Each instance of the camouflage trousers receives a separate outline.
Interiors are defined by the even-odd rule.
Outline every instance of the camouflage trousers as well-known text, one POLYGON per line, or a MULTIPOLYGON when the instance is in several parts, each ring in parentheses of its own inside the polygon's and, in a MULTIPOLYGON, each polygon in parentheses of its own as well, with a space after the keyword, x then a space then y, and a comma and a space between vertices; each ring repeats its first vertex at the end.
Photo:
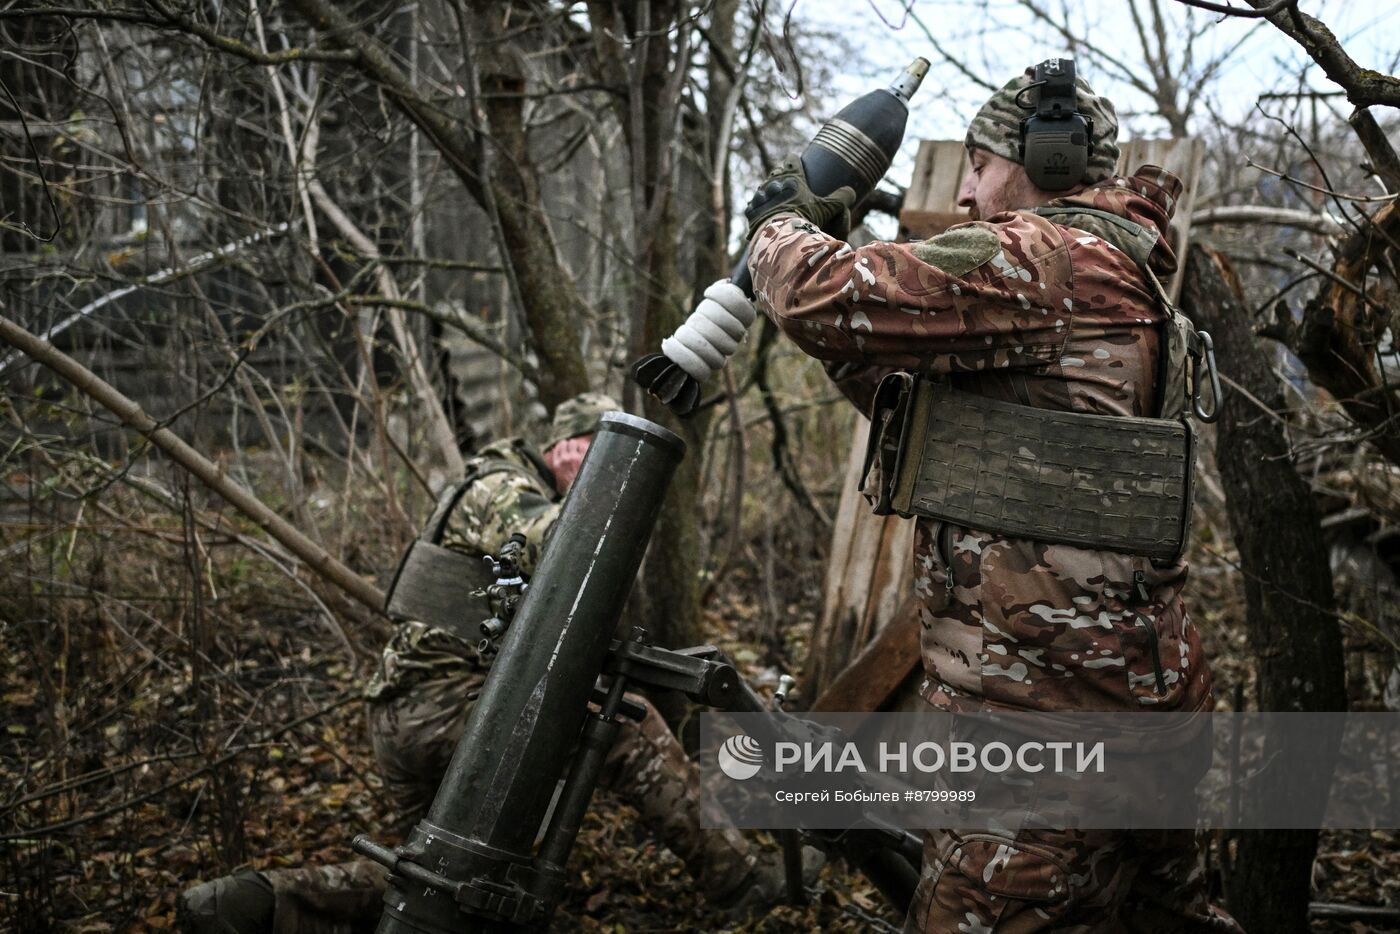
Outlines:
POLYGON ((263 871, 259 874, 270 884, 273 895, 273 926, 269 934, 369 934, 377 928, 387 879, 386 871, 376 863, 363 860, 334 865, 263 871))
MULTIPOLYGON (((1038 814, 1065 790, 1043 783, 1030 783, 987 773, 975 786, 979 799, 1007 801, 1008 788, 1021 817, 1008 809, 996 831, 940 830, 926 832, 921 877, 906 918, 905 934, 1027 934, 1035 932, 1170 934, 1243 934, 1235 920, 1209 903, 1204 855, 1194 830, 1049 830, 1038 814)), ((1152 768, 1153 758, 1146 757, 1130 782, 1096 788, 1092 803, 1101 816, 1136 813, 1135 800, 1158 800, 1166 795, 1166 784, 1182 781, 1182 772, 1152 768)), ((1199 778, 1211 762, 1208 734, 1199 732, 1172 747, 1172 755, 1199 778)), ((949 734, 963 740, 988 741, 998 736, 982 724, 952 720, 949 734)))
MULTIPOLYGON (((649 834, 683 861, 696 880, 714 892, 730 891, 743 880, 754 864, 743 835, 735 830, 718 831, 701 829, 698 771, 657 710, 644 697, 628 694, 628 698, 646 708, 642 721, 622 719, 617 741, 606 757, 600 783, 636 809, 649 834)), ((468 679, 438 679, 417 683, 410 691, 390 699, 372 702, 369 707, 370 735, 386 788, 405 823, 400 829, 404 834, 425 815, 465 727, 484 675, 468 679)))
MULTIPOLYGON (((600 783, 635 808, 648 833, 682 860, 699 885, 714 893, 732 892, 744 882, 755 864, 746 841, 740 832, 701 829, 698 771, 655 708, 639 696, 627 695, 647 709, 640 723, 625 719, 619 737, 605 761, 600 783)), ((400 839, 425 815, 465 727, 485 675, 423 680, 398 695, 369 702, 370 737, 387 791, 400 818, 395 835, 400 839)), ((262 872, 275 893, 274 934, 353 934, 365 926, 374 930, 385 885, 384 871, 365 860, 345 864, 262 872)))
POLYGON ((1036 830, 1013 833, 933 831, 926 833, 922 876, 906 919, 905 934, 1027 934, 1033 932, 1172 934, 1179 932, 1243 934, 1237 922, 1208 902, 1203 856, 1193 831, 1036 830))

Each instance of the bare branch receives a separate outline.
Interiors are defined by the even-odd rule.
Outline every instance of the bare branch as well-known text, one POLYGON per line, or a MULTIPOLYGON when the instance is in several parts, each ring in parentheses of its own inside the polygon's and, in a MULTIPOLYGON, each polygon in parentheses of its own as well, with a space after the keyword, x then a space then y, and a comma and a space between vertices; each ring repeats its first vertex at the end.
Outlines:
POLYGON ((1400 193, 1377 196, 1364 196, 1337 192, 1325 187, 1312 184, 1256 162, 1252 158, 1246 157, 1246 164, 1250 167, 1281 179, 1290 183, 1337 199, 1362 203, 1384 203, 1393 202, 1400 197, 1400 193))
POLYGON ((1217 224, 1228 225, 1249 225, 1262 224, 1303 229, 1326 236, 1337 236, 1344 232, 1343 224, 1331 215, 1299 209, 1280 208, 1263 205, 1231 205, 1204 209, 1193 213, 1191 219, 1193 226, 1217 224))
POLYGON ((349 62, 357 58, 357 52, 348 49, 328 50, 293 48, 267 53, 230 36, 224 35, 205 25, 180 15, 157 0, 146 0, 158 15, 152 15, 139 10, 35 6, 0 10, 0 19, 19 19, 54 16, 68 19, 125 22, 157 28, 171 28, 196 37, 215 50, 235 55, 252 63, 273 66, 301 62, 349 62))
POLYGON ((1368 109, 1358 107, 1347 120, 1364 146, 1371 161, 1370 169, 1390 193, 1400 192, 1400 160, 1393 146, 1368 109))
POLYGON ((347 295, 345 301, 347 305, 387 307, 411 311, 424 315, 441 324, 456 329, 473 341, 488 349, 533 382, 538 378, 537 368, 508 346, 486 325, 455 307, 381 295, 347 295))
MULTIPOLYGON (((235 254, 244 247, 285 232, 289 225, 284 222, 271 229, 253 234, 191 258, 181 266, 162 269, 143 278, 137 282, 122 286, 89 302, 65 319, 49 328, 43 335, 44 340, 51 340, 81 320, 113 302, 144 288, 167 284, 208 269, 221 260, 235 254)), ((0 360, 0 373, 4 372, 17 358, 16 352, 0 360)))
POLYGON ((1346 90, 1348 99, 1356 106, 1379 104, 1400 107, 1400 78, 1362 67, 1346 53, 1338 39, 1325 24, 1287 4, 1277 10, 1278 3, 1265 3, 1260 0, 1245 0, 1262 16, 1301 45, 1332 81, 1346 90))
MULTIPOLYGON (((388 317, 395 342, 404 358, 404 364, 419 401, 425 408, 432 434, 445 463, 453 475, 460 474, 465 466, 454 432, 426 370, 417 342, 406 326, 402 310, 392 307, 388 317)), ((379 251, 373 242, 329 195, 319 180, 313 177, 307 180, 306 186, 311 199, 342 235, 359 251, 377 258, 379 251)), ((378 277, 381 289, 387 295, 394 298, 399 296, 397 284, 387 267, 380 266, 378 277)))
POLYGON ((251 492, 233 480, 219 467, 149 415, 136 403, 85 367, 50 344, 7 318, 0 316, 0 338, 51 370, 84 394, 118 416, 124 425, 141 434, 216 493, 240 510, 285 546, 313 570, 375 612, 382 612, 385 596, 378 588, 346 566, 268 507, 251 492))
POLYGON ((978 86, 993 93, 998 89, 996 85, 986 80, 976 73, 962 61, 944 49, 934 34, 918 15, 914 13, 911 6, 908 11, 909 17, 921 30, 932 47, 944 60, 955 68, 958 72, 978 86))
POLYGON ((1281 12, 1296 5, 1297 0, 1276 0, 1266 6, 1252 9, 1237 7, 1230 4, 1215 3, 1210 0, 1176 0, 1184 5, 1232 16, 1243 18, 1265 18, 1281 12))

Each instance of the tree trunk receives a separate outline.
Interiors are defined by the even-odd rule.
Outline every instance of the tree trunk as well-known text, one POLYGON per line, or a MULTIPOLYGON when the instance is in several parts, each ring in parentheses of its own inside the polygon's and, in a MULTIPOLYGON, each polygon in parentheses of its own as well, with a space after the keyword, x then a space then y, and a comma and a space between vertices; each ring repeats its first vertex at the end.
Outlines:
POLYGON ((563 265, 544 215, 536 173, 528 152, 523 121, 522 79, 511 50, 501 48, 499 13, 478 12, 468 4, 479 41, 474 51, 482 54, 483 111, 491 141, 469 132, 478 120, 461 118, 426 98, 415 88, 379 43, 329 0, 292 0, 303 19, 326 34, 326 42, 358 53, 350 66, 383 89, 389 101, 399 108, 428 138, 477 204, 499 221, 502 259, 512 273, 534 349, 540 355, 539 386, 541 400, 551 411, 560 402, 589 388, 576 319, 584 311, 570 275, 563 265))
POLYGON ((1400 236, 1400 209, 1393 201, 1380 209, 1363 233, 1354 234, 1342 246, 1330 276, 1304 308, 1301 322, 1294 329, 1290 311, 1284 311, 1283 327, 1290 347, 1307 368, 1310 380, 1328 391, 1339 403, 1350 418, 1367 431, 1373 447, 1392 463, 1400 467, 1400 427, 1395 418, 1400 400, 1379 363, 1394 310, 1395 295, 1377 286, 1377 278, 1368 273, 1379 262, 1386 245, 1400 236))
MULTIPOLYGON (((700 570, 704 551, 700 527, 700 504, 706 441, 713 408, 706 408, 687 419, 678 419, 649 394, 644 398, 646 417, 666 425, 686 439, 687 455, 675 472, 662 513, 658 521, 644 571, 647 627, 658 644, 669 647, 680 647, 700 643, 700 570)), ((669 199, 658 229, 649 278, 652 283, 676 283, 676 220, 673 199, 669 199)), ((648 347, 655 347, 683 321, 673 298, 649 288, 642 330, 648 347)), ((674 713, 668 706, 663 706, 663 712, 674 713)))
MULTIPOLYGON (((1228 392, 1221 402, 1215 449, 1245 588, 1249 642, 1258 672, 1258 704, 1261 711, 1341 711, 1346 705, 1341 635, 1336 614, 1330 568, 1321 533, 1319 510, 1307 485, 1294 468, 1284 423, 1285 399, 1251 326, 1238 281, 1224 258, 1197 245, 1190 249, 1181 304, 1198 326, 1214 335, 1220 369, 1244 390, 1228 392)), ((1228 905, 1247 931, 1307 932, 1311 869, 1318 840, 1317 830, 1245 831, 1236 836, 1235 866, 1228 882, 1228 905)), ((1290 748, 1274 739, 1270 744, 1285 777, 1318 757, 1319 750, 1290 748)))
POLYGON ((732 115, 725 112, 734 82, 718 56, 735 52, 737 0, 718 0, 713 5, 708 35, 714 45, 706 69, 706 120, 703 128, 709 196, 708 210, 700 211, 696 225, 697 248, 695 287, 700 290, 729 273, 728 227, 731 213, 728 151, 730 147, 732 115))
POLYGON ((573 277, 563 267, 544 210, 538 174, 529 149, 524 114, 525 77, 510 34, 519 32, 519 11, 507 4, 501 9, 477 9, 472 15, 477 43, 475 51, 480 60, 481 106, 491 138, 483 143, 493 197, 484 208, 497 212, 506 260, 512 265, 532 343, 540 357, 538 382, 541 400, 551 412, 560 402, 589 389, 578 319, 584 307, 577 294, 573 277))
MULTIPOLYGON (((684 320, 679 299, 686 291, 679 268, 679 226, 677 221, 675 152, 679 147, 677 108, 683 107, 682 80, 690 66, 689 25, 673 1, 627 6, 591 2, 588 7, 598 73, 608 82, 628 90, 614 105, 628 142, 631 187, 633 287, 629 354, 633 359, 651 351, 684 320)), ((689 419, 679 420, 650 396, 643 400, 644 415, 676 431, 687 442, 687 455, 675 473, 651 543, 642 576, 642 616, 652 639, 663 646, 676 647, 699 643, 701 546, 699 505, 709 409, 689 419)), ((674 722, 682 711, 675 699, 656 698, 664 714, 674 722)))

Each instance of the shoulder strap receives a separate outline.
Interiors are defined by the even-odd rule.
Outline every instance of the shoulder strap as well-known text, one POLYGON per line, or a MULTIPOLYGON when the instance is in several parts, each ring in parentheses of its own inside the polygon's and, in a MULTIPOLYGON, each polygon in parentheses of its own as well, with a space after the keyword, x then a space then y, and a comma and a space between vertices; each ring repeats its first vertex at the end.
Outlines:
POLYGON ((1038 208, 1035 213, 1052 218, 1054 222, 1077 227, 1104 239, 1130 257, 1142 273, 1164 314, 1159 333, 1158 363, 1155 381, 1155 413, 1158 418, 1177 419, 1185 416, 1187 401, 1190 397, 1190 361, 1200 357, 1202 342, 1192 322, 1179 312, 1147 260, 1159 239, 1158 231, 1107 211, 1079 206, 1064 205, 1038 208))
POLYGON ((1157 245, 1160 238, 1158 231, 1107 211, 1071 205, 1044 206, 1034 210, 1036 214, 1051 219, 1053 223, 1082 230, 1106 241, 1132 259, 1134 263, 1144 270, 1148 269, 1150 255, 1157 245))
POLYGON ((433 512, 420 533, 419 539, 436 544, 440 543, 448 521, 461 498, 472 485, 483 477, 497 473, 514 473, 536 482, 544 482, 549 475, 547 465, 519 439, 512 441, 512 449, 536 469, 543 467, 546 472, 543 476, 538 476, 529 469, 500 458, 483 460, 475 464, 461 479, 445 488, 440 495, 433 512))
POLYGON ((469 471, 464 478, 446 487, 440 495, 433 512, 418 536, 419 540, 427 541, 437 545, 441 540, 443 531, 450 516, 462 496, 469 487, 480 475, 481 471, 469 471))
POLYGON ((1053 205, 1036 208, 1034 213, 1048 217, 1079 215, 1086 215, 1105 222, 1120 229, 1131 237, 1148 236, 1155 241, 1158 235, 1155 231, 1143 225, 1108 211, 1074 205, 1053 205))
POLYGON ((555 483, 553 471, 536 447, 522 438, 515 438, 512 442, 513 450, 533 467, 538 475, 538 479, 545 481, 547 486, 553 487, 555 483))
POLYGON ((1194 389, 1192 382, 1194 372, 1191 362, 1200 359, 1203 351, 1203 341, 1195 326, 1173 303, 1159 279, 1150 269, 1144 267, 1143 271, 1164 311, 1161 334, 1157 383, 1158 418, 1184 418, 1194 389))

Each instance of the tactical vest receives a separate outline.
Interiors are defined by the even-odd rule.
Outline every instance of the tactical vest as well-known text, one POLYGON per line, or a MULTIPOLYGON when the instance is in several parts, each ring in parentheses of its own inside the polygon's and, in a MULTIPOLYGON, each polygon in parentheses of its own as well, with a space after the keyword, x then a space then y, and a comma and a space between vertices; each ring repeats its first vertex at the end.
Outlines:
POLYGON ((1045 215, 1076 215, 1060 223, 1093 232, 1137 259, 1165 312, 1156 383, 1158 406, 1156 417, 1118 417, 1042 409, 959 390, 947 381, 898 372, 881 380, 874 401, 861 490, 877 515, 922 516, 1000 535, 1145 556, 1160 564, 1176 562, 1188 539, 1193 489, 1194 437, 1186 413, 1213 422, 1216 411, 1205 413, 1200 402, 1203 359, 1209 371, 1217 411, 1220 397, 1209 333, 1199 331, 1174 307, 1146 261, 1158 233, 1108 212, 1075 207, 1048 207, 1036 212, 1045 215))
MULTIPOLYGON (((494 614, 485 589, 495 581, 483 555, 471 555, 442 545, 443 534, 462 496, 473 484, 486 475, 503 471, 515 472, 530 476, 529 472, 507 461, 488 461, 443 491, 429 520, 420 533, 404 552, 386 595, 385 613, 396 622, 416 621, 445 630, 472 644, 482 639, 480 624, 494 614)), ((512 442, 517 451, 538 467, 546 469, 522 442, 512 442)))

